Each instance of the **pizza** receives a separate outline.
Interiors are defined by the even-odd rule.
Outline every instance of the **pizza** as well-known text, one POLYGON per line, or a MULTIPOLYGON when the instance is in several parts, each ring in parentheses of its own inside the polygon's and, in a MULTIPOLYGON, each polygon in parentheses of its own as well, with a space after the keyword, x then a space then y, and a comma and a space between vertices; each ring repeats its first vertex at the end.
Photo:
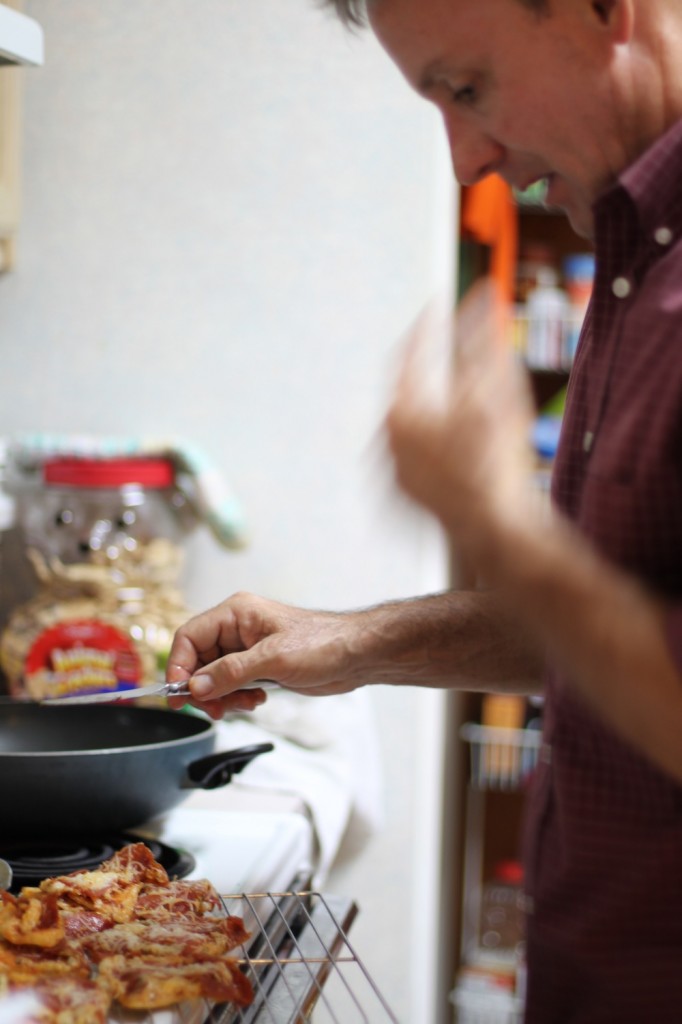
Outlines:
POLYGON ((53 895, 69 904, 85 908, 117 922, 129 921, 134 913, 136 903, 144 885, 148 883, 168 887, 169 879, 166 871, 154 858, 148 847, 143 842, 126 846, 96 870, 75 872, 70 875, 47 879, 42 882, 39 891, 49 896, 53 895))
POLYGON ((207 880, 175 880, 171 891, 166 883, 157 885, 149 884, 145 885, 137 900, 135 911, 136 919, 156 916, 160 908, 165 913, 171 912, 174 918, 187 917, 191 918, 222 911, 222 903, 213 886, 207 880))
POLYGON ((195 962, 202 959, 222 956, 241 944, 247 937, 241 925, 232 918, 221 917, 173 920, 162 915, 151 919, 120 924, 95 935, 84 937, 83 944, 90 958, 96 963, 109 956, 122 955, 131 957, 146 954, 155 957, 164 957, 195 962))
POLYGON ((46 894, 44 898, 37 890, 23 892, 17 899, 4 891, 0 895, 0 936, 13 945, 24 945, 51 948, 57 946, 64 936, 64 927, 59 915, 59 910, 56 898, 46 894))
POLYGON ((135 1010, 155 1010, 196 998, 247 1007, 252 1001, 254 990, 231 953, 249 938, 241 918, 226 915, 218 893, 207 880, 171 880, 144 843, 130 843, 97 868, 45 880, 37 887, 24 887, 18 896, 0 891, 0 998, 30 990, 37 1007, 25 1024, 106 1024, 110 1009, 116 1005, 135 1010))
POLYGON ((101 961, 99 978, 107 982, 117 1001, 127 1009, 146 1010, 162 1008, 189 999, 201 997, 220 1003, 234 1003, 239 1006, 249 1005, 253 995, 251 985, 245 975, 227 958, 180 964, 143 956, 128 959, 123 956, 114 956, 101 961))
POLYGON ((33 998, 30 1016, 21 1015, 21 1024, 107 1024, 109 1010, 112 1004, 111 994, 99 980, 58 974, 35 978, 30 984, 12 990, 12 995, 15 991, 22 990, 29 992, 33 998))

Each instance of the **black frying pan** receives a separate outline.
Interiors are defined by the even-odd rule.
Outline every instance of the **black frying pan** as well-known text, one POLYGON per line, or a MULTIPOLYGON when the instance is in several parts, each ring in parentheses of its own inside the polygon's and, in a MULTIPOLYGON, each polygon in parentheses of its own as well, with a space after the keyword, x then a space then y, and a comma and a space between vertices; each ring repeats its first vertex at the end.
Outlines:
POLYGON ((193 714, 163 709, 119 705, 62 707, 10 702, 0 705, 0 838, 44 836, 49 829, 58 835, 112 832, 137 826, 179 804, 195 788, 211 789, 225 784, 257 755, 273 749, 272 744, 259 744, 213 754, 217 733, 213 722, 193 714))

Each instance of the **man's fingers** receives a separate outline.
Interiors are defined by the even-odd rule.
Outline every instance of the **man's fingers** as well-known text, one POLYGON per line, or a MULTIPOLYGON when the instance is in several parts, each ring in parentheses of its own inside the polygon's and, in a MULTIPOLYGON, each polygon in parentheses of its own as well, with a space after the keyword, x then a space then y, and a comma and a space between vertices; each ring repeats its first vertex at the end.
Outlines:
POLYGON ((226 652, 233 650, 240 652, 242 645, 235 615, 228 607, 219 606, 191 619, 176 631, 167 662, 166 678, 171 682, 182 681, 197 671, 200 666, 209 664, 226 652))
POLYGON ((437 298, 427 305, 419 315, 406 336, 400 360, 394 393, 396 401, 417 405, 424 404, 430 407, 442 404, 450 378, 452 366, 452 310, 442 298, 437 298))
POLYGON ((453 319, 452 333, 457 366, 461 361, 486 359, 496 350, 506 348, 507 338, 508 304, 503 301, 500 295, 499 288, 491 279, 483 278, 469 288, 452 315, 453 319))

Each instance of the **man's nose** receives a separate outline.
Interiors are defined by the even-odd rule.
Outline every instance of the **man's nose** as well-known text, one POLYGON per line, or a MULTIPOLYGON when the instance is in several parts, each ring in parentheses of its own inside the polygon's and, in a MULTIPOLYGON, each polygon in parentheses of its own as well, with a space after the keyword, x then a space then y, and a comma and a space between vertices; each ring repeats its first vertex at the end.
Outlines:
POLYGON ((503 160, 504 148, 488 135, 468 125, 463 125, 460 120, 456 126, 445 117, 445 125, 455 176, 461 185, 472 185, 499 169, 503 160))

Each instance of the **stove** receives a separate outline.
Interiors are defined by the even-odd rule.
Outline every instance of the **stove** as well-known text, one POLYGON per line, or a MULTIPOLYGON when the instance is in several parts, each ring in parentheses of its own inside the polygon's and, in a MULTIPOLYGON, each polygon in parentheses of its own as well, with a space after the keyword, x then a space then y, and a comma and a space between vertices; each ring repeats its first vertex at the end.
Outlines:
POLYGON ((167 871, 171 878, 183 878, 192 872, 196 863, 193 855, 159 841, 127 833, 118 834, 102 837, 72 837, 50 841, 33 840, 0 841, 0 857, 7 861, 11 867, 13 880, 10 891, 17 894, 23 886, 37 886, 46 878, 86 870, 93 870, 127 844, 142 840, 149 846, 154 857, 167 871))
POLYGON ((299 875, 312 872, 312 839, 310 825, 302 815, 279 813, 252 814, 220 810, 179 808, 157 822, 135 830, 106 835, 63 837, 52 839, 0 840, 0 856, 10 864, 13 877, 11 891, 16 894, 24 886, 38 886, 43 879, 82 870, 93 870, 127 844, 143 840, 171 878, 208 878, 222 894, 271 891, 288 886, 299 875))
POLYGON ((159 821, 136 831, 144 840, 157 840, 191 857, 195 863, 187 878, 207 878, 224 895, 288 890, 294 879, 302 874, 312 875, 314 862, 314 840, 312 827, 307 817, 299 813, 261 811, 256 813, 181 805, 159 821))

